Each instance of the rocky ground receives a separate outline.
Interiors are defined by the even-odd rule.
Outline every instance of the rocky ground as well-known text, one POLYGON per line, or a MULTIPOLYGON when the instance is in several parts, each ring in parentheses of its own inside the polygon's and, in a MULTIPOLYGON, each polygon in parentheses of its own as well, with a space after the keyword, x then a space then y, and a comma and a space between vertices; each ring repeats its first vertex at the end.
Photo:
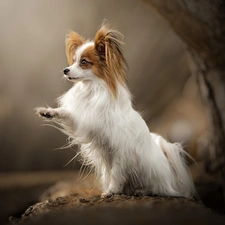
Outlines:
POLYGON ((61 224, 120 224, 185 224, 225 224, 225 217, 204 206, 202 202, 198 200, 182 198, 165 198, 157 196, 135 196, 117 195, 107 199, 102 199, 96 182, 93 176, 89 176, 84 179, 79 179, 79 174, 72 172, 51 173, 13 174, 4 174, 0 175, 1 220, 3 224, 25 224, 29 225, 52 224, 56 225, 61 224))

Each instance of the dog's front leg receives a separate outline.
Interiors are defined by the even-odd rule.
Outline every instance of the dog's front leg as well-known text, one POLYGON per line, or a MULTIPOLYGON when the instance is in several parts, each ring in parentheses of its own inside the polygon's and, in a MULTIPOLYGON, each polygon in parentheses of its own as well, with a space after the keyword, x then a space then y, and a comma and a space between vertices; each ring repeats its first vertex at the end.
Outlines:
POLYGON ((114 160, 111 171, 110 183, 109 183, 108 187, 101 196, 103 198, 108 198, 112 196, 117 194, 121 194, 123 193, 123 189, 126 181, 127 174, 125 169, 123 163, 119 162, 121 161, 114 160))

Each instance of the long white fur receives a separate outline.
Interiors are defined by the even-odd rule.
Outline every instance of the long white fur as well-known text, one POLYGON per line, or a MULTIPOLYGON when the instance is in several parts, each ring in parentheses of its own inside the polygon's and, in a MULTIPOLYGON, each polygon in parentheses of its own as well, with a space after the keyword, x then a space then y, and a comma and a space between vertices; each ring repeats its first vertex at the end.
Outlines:
POLYGON ((71 77, 79 79, 70 90, 59 98, 59 107, 54 109, 52 108, 37 108, 37 112, 43 116, 50 115, 50 120, 55 122, 61 125, 65 132, 72 140, 73 144, 80 144, 80 154, 86 164, 94 168, 96 174, 100 179, 103 192, 102 196, 110 196, 114 194, 133 194, 136 189, 142 189, 147 193, 164 196, 180 196, 191 197, 194 193, 194 185, 185 162, 184 158, 183 150, 180 144, 172 144, 168 142, 160 136, 149 132, 147 125, 139 113, 133 109, 132 105, 130 92, 122 85, 118 84, 118 95, 116 100, 112 95, 106 83, 95 75, 91 69, 84 70, 79 66, 79 62, 82 52, 89 46, 94 45, 94 42, 88 42, 77 49, 75 56, 75 63, 69 67, 71 77))

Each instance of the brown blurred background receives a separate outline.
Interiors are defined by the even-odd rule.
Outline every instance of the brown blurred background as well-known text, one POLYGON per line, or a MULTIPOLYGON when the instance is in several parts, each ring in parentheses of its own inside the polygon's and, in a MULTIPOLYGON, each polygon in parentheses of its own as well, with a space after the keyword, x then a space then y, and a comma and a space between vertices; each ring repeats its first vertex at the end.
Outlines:
MULTIPOLYGON (((0 56, 1 71, 0 76, 0 200, 5 205, 1 207, 0 221, 7 221, 8 216, 22 213, 30 205, 37 202, 43 191, 52 184, 65 178, 74 180, 74 171, 81 166, 78 161, 65 165, 76 153, 76 147, 64 149, 59 149, 67 143, 66 136, 54 128, 47 126, 42 126, 44 121, 34 114, 34 107, 50 105, 56 107, 55 99, 69 89, 73 84, 63 79, 62 71, 67 65, 64 47, 65 36, 70 28, 87 38, 93 38, 104 18, 124 35, 124 53, 129 65, 129 86, 133 95, 135 109, 142 113, 151 131, 159 133, 171 141, 181 141, 188 152, 198 161, 204 158, 205 140, 207 136, 207 122, 204 109, 199 98, 196 82, 189 70, 188 57, 183 43, 160 16, 141 0, 46 0, 0 0, 0 25, 1 29, 0 56), (53 173, 49 171, 59 171, 53 173)), ((217 206, 220 196, 216 200, 213 195, 207 194, 217 206)), ((216 188, 212 186, 214 193, 218 192, 216 188)), ((204 189, 201 195, 204 199, 204 189)))
POLYGON ((172 141, 182 141, 189 151, 195 155, 199 155, 198 149, 201 144, 202 134, 206 129, 206 122, 194 80, 190 74, 188 67, 188 59, 182 42, 173 32, 161 17, 157 14, 147 5, 139 0, 64 0, 23 0, 19 1, 7 0, 0 0, 0 23, 1 27, 0 58, 1 71, 0 78, 0 171, 57 170, 69 169, 79 167, 79 163, 64 166, 75 154, 76 148, 70 149, 57 149, 66 144, 66 137, 58 131, 50 127, 42 126, 42 120, 35 115, 33 109, 38 106, 56 106, 55 99, 70 88, 72 84, 63 79, 62 69, 68 65, 64 51, 64 38, 70 28, 87 38, 93 38, 96 31, 104 18, 124 35, 124 53, 129 65, 129 86, 134 97, 134 104, 136 109, 142 113, 151 131, 158 132, 172 141))

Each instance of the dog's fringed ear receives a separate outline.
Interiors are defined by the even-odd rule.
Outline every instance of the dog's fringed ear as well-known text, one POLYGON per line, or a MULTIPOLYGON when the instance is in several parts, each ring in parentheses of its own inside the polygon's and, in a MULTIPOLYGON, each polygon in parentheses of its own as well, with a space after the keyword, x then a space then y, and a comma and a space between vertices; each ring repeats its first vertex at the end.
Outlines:
POLYGON ((85 42, 83 38, 80 35, 73 31, 70 31, 68 35, 67 34, 65 42, 66 46, 66 54, 69 66, 70 65, 74 64, 73 63, 73 59, 76 49, 80 46, 85 42))
POLYGON ((100 60, 104 67, 104 78, 106 82, 109 86, 112 91, 113 95, 116 96, 117 94, 117 82, 121 83, 122 85, 126 86, 126 74, 127 64, 123 55, 122 49, 121 46, 122 42, 120 41, 123 36, 122 35, 122 34, 115 30, 109 28, 107 24, 104 21, 103 23, 97 32, 94 41, 95 48, 96 52, 100 59, 100 60))
POLYGON ((113 63, 112 60, 116 59, 121 61, 121 63, 125 62, 121 47, 122 41, 119 40, 123 37, 122 34, 115 30, 109 28, 107 24, 104 21, 100 28, 96 34, 94 42, 95 42, 95 47, 97 52, 100 57, 100 59, 104 61, 108 64, 109 63, 113 63))

